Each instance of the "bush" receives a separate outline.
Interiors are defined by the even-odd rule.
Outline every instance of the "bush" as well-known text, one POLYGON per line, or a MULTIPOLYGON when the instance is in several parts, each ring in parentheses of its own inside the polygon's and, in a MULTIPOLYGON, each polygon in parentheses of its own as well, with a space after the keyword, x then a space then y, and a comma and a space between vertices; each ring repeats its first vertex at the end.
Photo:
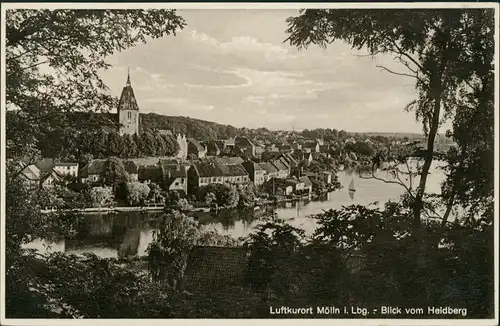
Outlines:
POLYGON ((148 197, 150 190, 150 188, 145 184, 138 182, 131 182, 127 183, 127 200, 130 206, 131 205, 144 205, 146 200, 148 197))

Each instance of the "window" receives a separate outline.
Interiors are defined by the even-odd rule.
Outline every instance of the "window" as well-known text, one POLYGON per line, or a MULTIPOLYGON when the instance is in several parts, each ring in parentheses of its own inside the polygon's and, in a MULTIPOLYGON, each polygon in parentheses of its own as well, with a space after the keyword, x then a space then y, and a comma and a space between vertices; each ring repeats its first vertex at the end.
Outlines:
POLYGON ((184 181, 185 181, 183 177, 181 180, 182 185, 183 183, 184 185, 184 181))
POLYGON ((175 182, 175 186, 179 186, 179 182, 175 182))

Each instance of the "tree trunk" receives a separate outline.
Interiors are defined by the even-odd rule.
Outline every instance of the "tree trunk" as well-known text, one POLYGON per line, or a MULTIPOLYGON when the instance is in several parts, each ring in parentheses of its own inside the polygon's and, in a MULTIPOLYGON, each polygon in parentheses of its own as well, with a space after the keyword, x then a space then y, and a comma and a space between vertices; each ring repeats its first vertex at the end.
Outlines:
POLYGON ((421 212, 423 208, 423 198, 425 191, 427 179, 432 162, 433 161, 434 145, 435 138, 439 127, 439 121, 441 105, 441 74, 436 74, 432 83, 431 84, 431 89, 433 93, 434 101, 432 112, 432 115, 427 142, 427 146, 424 163, 422 168, 422 172, 420 178, 418 190, 415 198, 414 209, 414 214, 413 229, 415 233, 419 233, 421 224, 421 212))

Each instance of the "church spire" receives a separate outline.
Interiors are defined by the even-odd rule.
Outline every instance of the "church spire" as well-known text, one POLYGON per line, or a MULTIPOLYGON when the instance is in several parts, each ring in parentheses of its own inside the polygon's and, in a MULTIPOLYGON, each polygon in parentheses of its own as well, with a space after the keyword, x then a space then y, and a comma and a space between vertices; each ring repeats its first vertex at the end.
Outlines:
POLYGON ((130 67, 128 67, 128 75, 127 79, 126 86, 131 86, 130 75, 130 67))

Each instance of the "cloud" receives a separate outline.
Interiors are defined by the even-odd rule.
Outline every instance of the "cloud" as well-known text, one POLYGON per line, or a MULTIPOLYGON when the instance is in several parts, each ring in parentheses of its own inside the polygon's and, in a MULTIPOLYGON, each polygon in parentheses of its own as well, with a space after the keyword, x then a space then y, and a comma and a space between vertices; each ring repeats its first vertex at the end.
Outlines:
POLYGON ((161 103, 165 104, 166 103, 171 104, 175 104, 180 105, 186 103, 187 103, 187 99, 183 98, 174 98, 164 97, 161 97, 157 98, 147 98, 142 102, 149 103, 161 103))
POLYGON ((191 38, 195 41, 214 48, 225 54, 238 53, 244 53, 252 55, 260 55, 267 60, 281 60, 287 58, 294 58, 296 55, 291 54, 289 50, 278 45, 270 43, 262 42, 251 36, 233 36, 230 41, 222 42, 204 33, 193 30, 191 33, 191 38))

